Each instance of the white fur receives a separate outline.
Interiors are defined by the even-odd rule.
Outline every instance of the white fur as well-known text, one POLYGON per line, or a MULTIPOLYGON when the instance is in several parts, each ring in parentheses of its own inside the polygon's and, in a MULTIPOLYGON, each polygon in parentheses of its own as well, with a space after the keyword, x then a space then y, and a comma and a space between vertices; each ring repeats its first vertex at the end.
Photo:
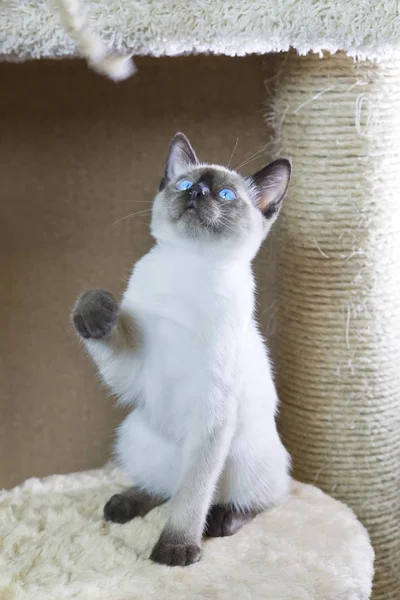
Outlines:
POLYGON ((190 239, 176 232, 160 207, 163 197, 159 193, 154 204, 152 230, 158 244, 135 265, 121 304, 121 318, 133 319, 142 339, 136 348, 123 347, 118 354, 108 340, 89 340, 85 342, 105 381, 124 403, 136 407, 119 428, 116 450, 119 463, 135 484, 147 490, 172 499, 169 525, 196 540, 200 539, 210 502, 233 503, 240 509, 260 510, 282 500, 289 491, 289 457, 279 438, 275 423, 277 398, 266 348, 254 319, 254 284, 251 262, 266 234, 266 221, 257 208, 252 207, 251 232, 238 231, 237 235, 216 240, 190 239))
POLYGON ((81 4, 80 0, 57 0, 63 24, 77 43, 80 52, 87 60, 90 66, 96 71, 116 81, 124 80, 131 76, 135 71, 134 64, 130 56, 124 56, 113 53, 109 51, 95 34, 91 30, 86 14, 81 4))

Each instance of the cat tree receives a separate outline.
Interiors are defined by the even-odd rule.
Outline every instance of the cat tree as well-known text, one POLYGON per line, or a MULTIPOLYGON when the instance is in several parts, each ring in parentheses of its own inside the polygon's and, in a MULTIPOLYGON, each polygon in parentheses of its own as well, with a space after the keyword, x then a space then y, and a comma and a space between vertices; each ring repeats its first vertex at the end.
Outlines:
MULTIPOLYGON (((368 529, 376 553, 374 599, 397 600, 400 587, 400 234, 399 174, 400 134, 400 17, 397 4, 389 0, 282 1, 260 0, 182 2, 178 0, 116 2, 86 1, 93 29, 116 51, 155 56, 202 52, 231 55, 280 53, 276 59, 276 76, 266 83, 271 101, 265 118, 276 134, 271 154, 291 155, 294 165, 294 180, 280 220, 277 279, 279 294, 277 344, 282 436, 294 459, 294 477, 313 484, 349 505, 368 529)), ((9 59, 76 56, 76 45, 59 26, 58 17, 45 1, 23 2, 6 1, 0 8, 1 31, 7 32, 0 40, 0 56, 9 59)), ((343 598, 367 598, 365 588, 343 598)), ((305 596, 319 599, 332 597, 328 595, 305 596)))

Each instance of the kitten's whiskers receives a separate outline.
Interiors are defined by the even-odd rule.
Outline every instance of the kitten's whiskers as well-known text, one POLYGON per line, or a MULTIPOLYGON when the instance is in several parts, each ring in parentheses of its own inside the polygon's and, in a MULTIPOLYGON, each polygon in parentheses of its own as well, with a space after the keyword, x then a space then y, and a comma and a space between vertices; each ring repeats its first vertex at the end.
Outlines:
POLYGON ((265 148, 263 147, 250 156, 237 166, 236 166, 234 170, 236 171, 240 169, 248 164, 254 160, 261 157, 265 152, 265 148))
POLYGON ((131 217, 133 217, 141 214, 148 213, 150 216, 152 208, 148 208, 143 210, 142 210, 125 216, 118 219, 110 225, 112 226, 120 222, 121 221, 131 217))
POLYGON ((228 163, 227 168, 229 168, 234 155, 238 145, 239 137, 237 137, 236 142, 231 155, 228 163))

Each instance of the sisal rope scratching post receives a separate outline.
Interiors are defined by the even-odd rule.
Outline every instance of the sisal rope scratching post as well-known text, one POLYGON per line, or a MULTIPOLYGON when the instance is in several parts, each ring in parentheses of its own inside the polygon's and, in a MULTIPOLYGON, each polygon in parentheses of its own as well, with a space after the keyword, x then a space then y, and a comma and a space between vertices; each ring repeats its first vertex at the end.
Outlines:
POLYGON ((274 83, 276 87, 272 112, 267 117, 276 134, 276 154, 292 156, 294 166, 294 179, 279 224, 278 282, 279 298, 277 330, 278 384, 281 400, 281 433, 294 461, 294 476, 300 480, 314 483, 330 494, 348 503, 368 528, 376 551, 375 599, 398 600, 400 587, 400 62, 358 63, 341 54, 321 59, 317 56, 299 57, 289 54, 281 58, 274 83))

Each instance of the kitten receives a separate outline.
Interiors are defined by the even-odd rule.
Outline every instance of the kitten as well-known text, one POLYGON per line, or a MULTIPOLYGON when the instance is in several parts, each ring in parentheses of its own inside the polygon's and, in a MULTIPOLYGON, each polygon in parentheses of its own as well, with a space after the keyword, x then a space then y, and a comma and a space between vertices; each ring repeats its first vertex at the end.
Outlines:
POLYGON ((277 216, 289 185, 291 166, 287 159, 279 159, 247 179, 224 167, 200 163, 191 145, 182 133, 172 139, 163 180, 153 203, 151 229, 156 245, 135 265, 120 306, 106 290, 91 290, 80 296, 73 313, 73 321, 104 381, 124 404, 134 408, 119 428, 116 443, 117 461, 136 487, 113 496, 104 507, 105 519, 120 523, 143 515, 170 498, 170 516, 151 554, 151 560, 164 564, 185 566, 200 560, 202 536, 225 536, 233 534, 260 511, 281 501, 289 491, 289 457, 278 436, 275 421, 277 402, 267 351, 254 318, 254 284, 251 263, 277 216))

